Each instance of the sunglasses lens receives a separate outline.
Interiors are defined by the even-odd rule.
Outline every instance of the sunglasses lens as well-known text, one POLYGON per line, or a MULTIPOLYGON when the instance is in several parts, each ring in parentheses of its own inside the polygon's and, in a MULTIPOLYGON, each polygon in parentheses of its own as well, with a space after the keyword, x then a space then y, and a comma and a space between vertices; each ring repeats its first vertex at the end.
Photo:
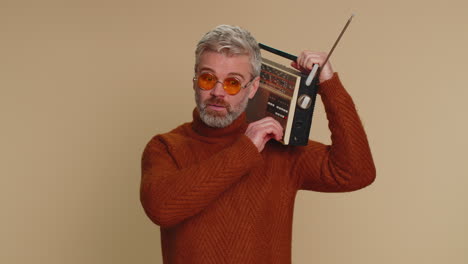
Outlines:
POLYGON ((240 81, 235 78, 228 78, 224 80, 224 88, 227 93, 231 95, 237 94, 240 90, 241 89, 241 85, 240 81))
MULTIPOLYGON (((214 75, 210 73, 203 73, 197 77, 197 81, 199 88, 203 89, 204 90, 210 90, 214 88, 218 81, 217 77, 214 75)), ((237 94, 241 89, 241 82, 237 79, 233 77, 230 77, 225 79, 223 83, 224 89, 228 94, 233 95, 237 94)))
POLYGON ((214 75, 207 73, 203 73, 205 74, 201 74, 198 78, 198 85, 201 89, 208 90, 212 89, 216 84, 217 83, 217 79, 214 75))

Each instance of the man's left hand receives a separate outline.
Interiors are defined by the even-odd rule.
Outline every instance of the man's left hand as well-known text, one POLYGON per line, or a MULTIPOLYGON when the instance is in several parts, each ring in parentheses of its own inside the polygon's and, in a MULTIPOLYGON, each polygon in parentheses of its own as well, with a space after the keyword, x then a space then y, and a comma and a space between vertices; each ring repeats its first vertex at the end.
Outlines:
POLYGON ((291 65, 293 67, 304 73, 308 74, 311 70, 314 64, 318 64, 321 68, 319 79, 320 83, 321 83, 332 78, 334 73, 330 61, 329 61, 324 65, 322 64, 326 61, 327 53, 323 52, 316 52, 305 50, 300 53, 296 62, 292 62, 291 65))

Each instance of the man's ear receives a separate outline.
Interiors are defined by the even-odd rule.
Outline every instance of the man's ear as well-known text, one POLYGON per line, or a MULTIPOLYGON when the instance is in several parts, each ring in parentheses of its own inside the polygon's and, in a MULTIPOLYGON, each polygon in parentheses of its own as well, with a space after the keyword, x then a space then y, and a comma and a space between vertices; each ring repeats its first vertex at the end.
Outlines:
POLYGON ((260 82, 260 78, 258 75, 254 80, 251 85, 252 85, 249 95, 249 99, 252 99, 255 95, 259 87, 260 82))

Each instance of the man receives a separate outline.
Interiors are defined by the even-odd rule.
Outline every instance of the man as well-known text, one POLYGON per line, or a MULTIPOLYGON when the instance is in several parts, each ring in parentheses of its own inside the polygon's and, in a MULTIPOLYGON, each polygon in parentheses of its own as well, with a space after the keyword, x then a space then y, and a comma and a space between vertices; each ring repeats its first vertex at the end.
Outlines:
MULTIPOLYGON (((265 118, 247 125, 244 112, 249 98, 253 97, 259 86, 261 59, 257 41, 246 31, 237 27, 221 25, 206 34, 198 44, 196 51, 195 75, 193 82, 197 107, 193 113, 193 121, 182 125, 167 133, 154 136, 145 148, 142 161, 141 201, 146 213, 153 222, 160 226, 164 263, 291 263, 292 220, 295 196, 298 190, 308 190, 326 192, 341 192, 357 190, 371 184, 375 177, 375 170, 365 133, 350 97, 344 89, 329 63, 322 66, 319 91, 326 110, 332 136, 332 145, 328 146, 312 141, 305 147, 285 146, 277 142, 283 136, 283 129, 278 122, 271 118, 265 118)), ((291 66, 303 71, 311 70, 313 63, 324 63, 326 54, 304 51, 291 66)))

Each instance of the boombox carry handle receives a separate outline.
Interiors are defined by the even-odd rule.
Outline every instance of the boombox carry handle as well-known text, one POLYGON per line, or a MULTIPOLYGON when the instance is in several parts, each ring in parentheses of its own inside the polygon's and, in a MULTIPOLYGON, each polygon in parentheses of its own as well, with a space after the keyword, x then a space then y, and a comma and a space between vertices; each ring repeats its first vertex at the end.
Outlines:
MULTIPOLYGON (((277 49, 271 47, 261 43, 258 44, 260 48, 265 50, 282 57, 291 60, 295 62, 297 61, 297 56, 293 55, 277 49)), ((314 64, 311 70, 305 83, 307 85, 306 86, 310 87, 316 75, 319 71, 319 66, 318 64, 314 64)))
POLYGON ((297 56, 295 56, 293 55, 279 50, 268 46, 261 43, 259 43, 259 46, 260 48, 265 50, 282 57, 293 61, 297 61, 297 56))

